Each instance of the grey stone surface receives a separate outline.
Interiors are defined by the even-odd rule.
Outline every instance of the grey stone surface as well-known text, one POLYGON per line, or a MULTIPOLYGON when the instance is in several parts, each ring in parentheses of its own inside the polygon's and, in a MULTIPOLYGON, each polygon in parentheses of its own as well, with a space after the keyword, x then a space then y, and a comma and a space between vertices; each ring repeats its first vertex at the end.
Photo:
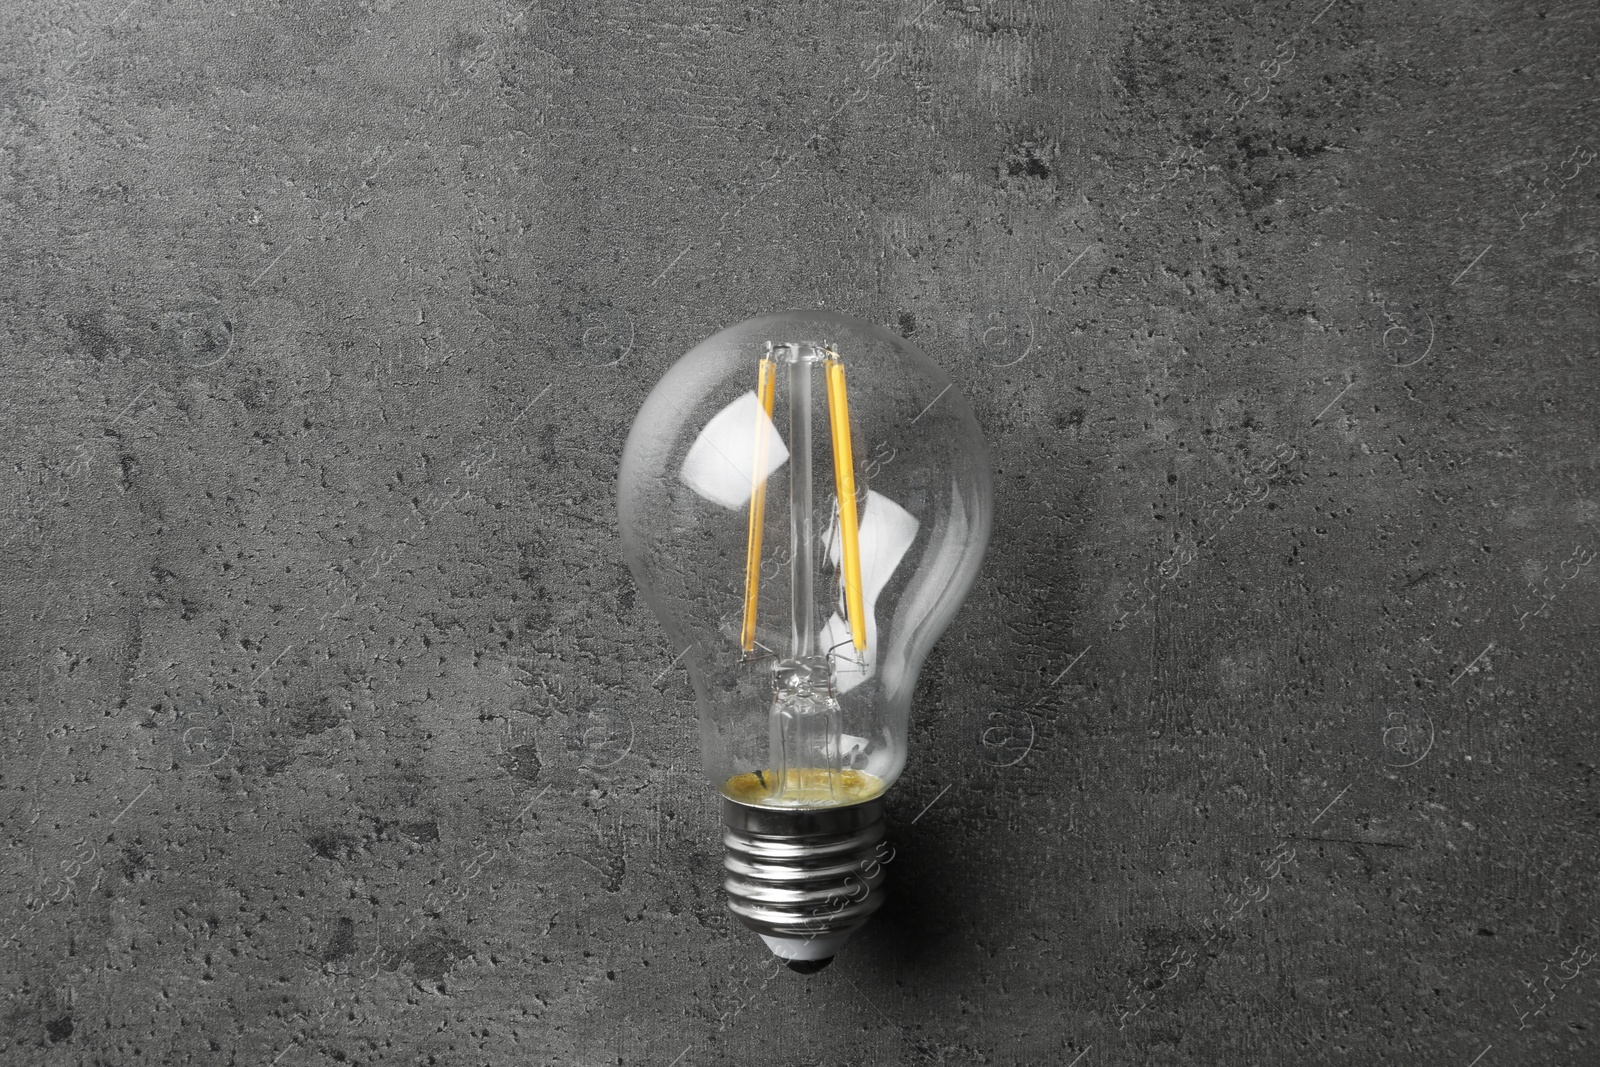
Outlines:
POLYGON ((0 1062, 22 1065, 601 1064, 1576 1064, 1597 1062, 1597 811, 1597 205, 1596 15, 1590 3, 1286 2, 557 3, 396 0, 9 0, 0 10, 0 368, 3 372, 0 1062), (789 974, 722 910, 717 799, 698 773, 691 693, 618 557, 612 492, 621 439, 654 378, 699 338, 759 311, 820 304, 898 327, 962 382, 993 444, 999 516, 986 574, 922 676, 912 765, 890 798, 890 902, 829 970, 789 974))

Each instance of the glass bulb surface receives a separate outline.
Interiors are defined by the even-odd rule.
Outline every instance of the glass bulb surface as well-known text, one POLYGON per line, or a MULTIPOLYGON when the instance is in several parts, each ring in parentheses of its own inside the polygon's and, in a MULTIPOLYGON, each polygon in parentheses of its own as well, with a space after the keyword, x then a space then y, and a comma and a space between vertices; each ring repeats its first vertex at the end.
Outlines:
POLYGON ((725 797, 750 806, 799 809, 852 805, 877 797, 894 782, 906 763, 908 715, 917 673, 975 579, 991 526, 992 488, 986 450, 971 409, 943 371, 904 338, 862 320, 819 310, 761 316, 719 332, 695 347, 670 368, 642 405, 625 446, 619 481, 619 521, 625 560, 688 670, 698 706, 704 773, 725 797))

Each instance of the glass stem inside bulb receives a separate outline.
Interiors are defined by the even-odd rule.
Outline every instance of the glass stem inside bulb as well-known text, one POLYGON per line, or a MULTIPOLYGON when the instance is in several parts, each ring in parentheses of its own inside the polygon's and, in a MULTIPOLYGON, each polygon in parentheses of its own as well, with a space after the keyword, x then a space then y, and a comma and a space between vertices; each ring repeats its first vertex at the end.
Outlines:
POLYGON ((790 475, 790 498, 791 658, 803 662, 816 655, 816 632, 815 627, 812 492, 813 471, 812 452, 812 363, 791 348, 788 376, 790 475))
POLYGON ((829 688, 830 667, 826 656, 819 655, 815 597, 815 521, 813 513, 813 353, 794 344, 788 348, 787 379, 790 464, 790 579, 791 637, 789 653, 775 664, 775 691, 769 722, 770 772, 762 776, 766 803, 790 805, 838 803, 840 759, 840 709, 829 688))
POLYGON ((781 691, 774 702, 771 717, 773 765, 767 785, 766 802, 776 804, 809 804, 826 805, 840 802, 839 706, 825 690, 820 692, 805 686, 798 691, 781 691))

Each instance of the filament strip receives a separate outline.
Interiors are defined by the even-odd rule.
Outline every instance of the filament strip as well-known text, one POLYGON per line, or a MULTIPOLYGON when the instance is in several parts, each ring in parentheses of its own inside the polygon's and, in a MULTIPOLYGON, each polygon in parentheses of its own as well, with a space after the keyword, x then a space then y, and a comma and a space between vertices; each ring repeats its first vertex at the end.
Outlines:
POLYGON ((856 651, 865 650, 867 638, 860 560, 858 516, 844 367, 835 354, 831 354, 826 363, 828 397, 842 550, 847 619, 856 651))
POLYGON ((775 361, 768 355, 760 361, 757 388, 758 408, 753 448, 752 485, 748 531, 744 609, 741 636, 741 649, 746 652, 754 651, 767 480, 768 449, 775 392, 775 361))

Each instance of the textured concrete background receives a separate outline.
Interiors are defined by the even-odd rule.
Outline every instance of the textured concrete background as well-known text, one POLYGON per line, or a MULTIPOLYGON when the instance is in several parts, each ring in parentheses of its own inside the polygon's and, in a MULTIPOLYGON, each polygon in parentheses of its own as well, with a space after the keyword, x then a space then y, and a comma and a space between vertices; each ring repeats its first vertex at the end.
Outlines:
POLYGON ((3 408, 0 1060, 8 1064, 999 1064, 1593 1064, 1600 965, 1596 711, 1600 501, 1596 464, 1600 17, 1586 1, 908 2, 751 4, 460 0, 6 0, 0 13, 3 408), (622 436, 655 377, 702 336, 761 311, 819 304, 896 326, 961 381, 993 443, 999 515, 986 573, 921 680, 911 767, 891 797, 891 901, 831 969, 808 979, 784 971, 723 911, 716 799, 700 776, 689 689, 618 557, 613 487, 622 436))

